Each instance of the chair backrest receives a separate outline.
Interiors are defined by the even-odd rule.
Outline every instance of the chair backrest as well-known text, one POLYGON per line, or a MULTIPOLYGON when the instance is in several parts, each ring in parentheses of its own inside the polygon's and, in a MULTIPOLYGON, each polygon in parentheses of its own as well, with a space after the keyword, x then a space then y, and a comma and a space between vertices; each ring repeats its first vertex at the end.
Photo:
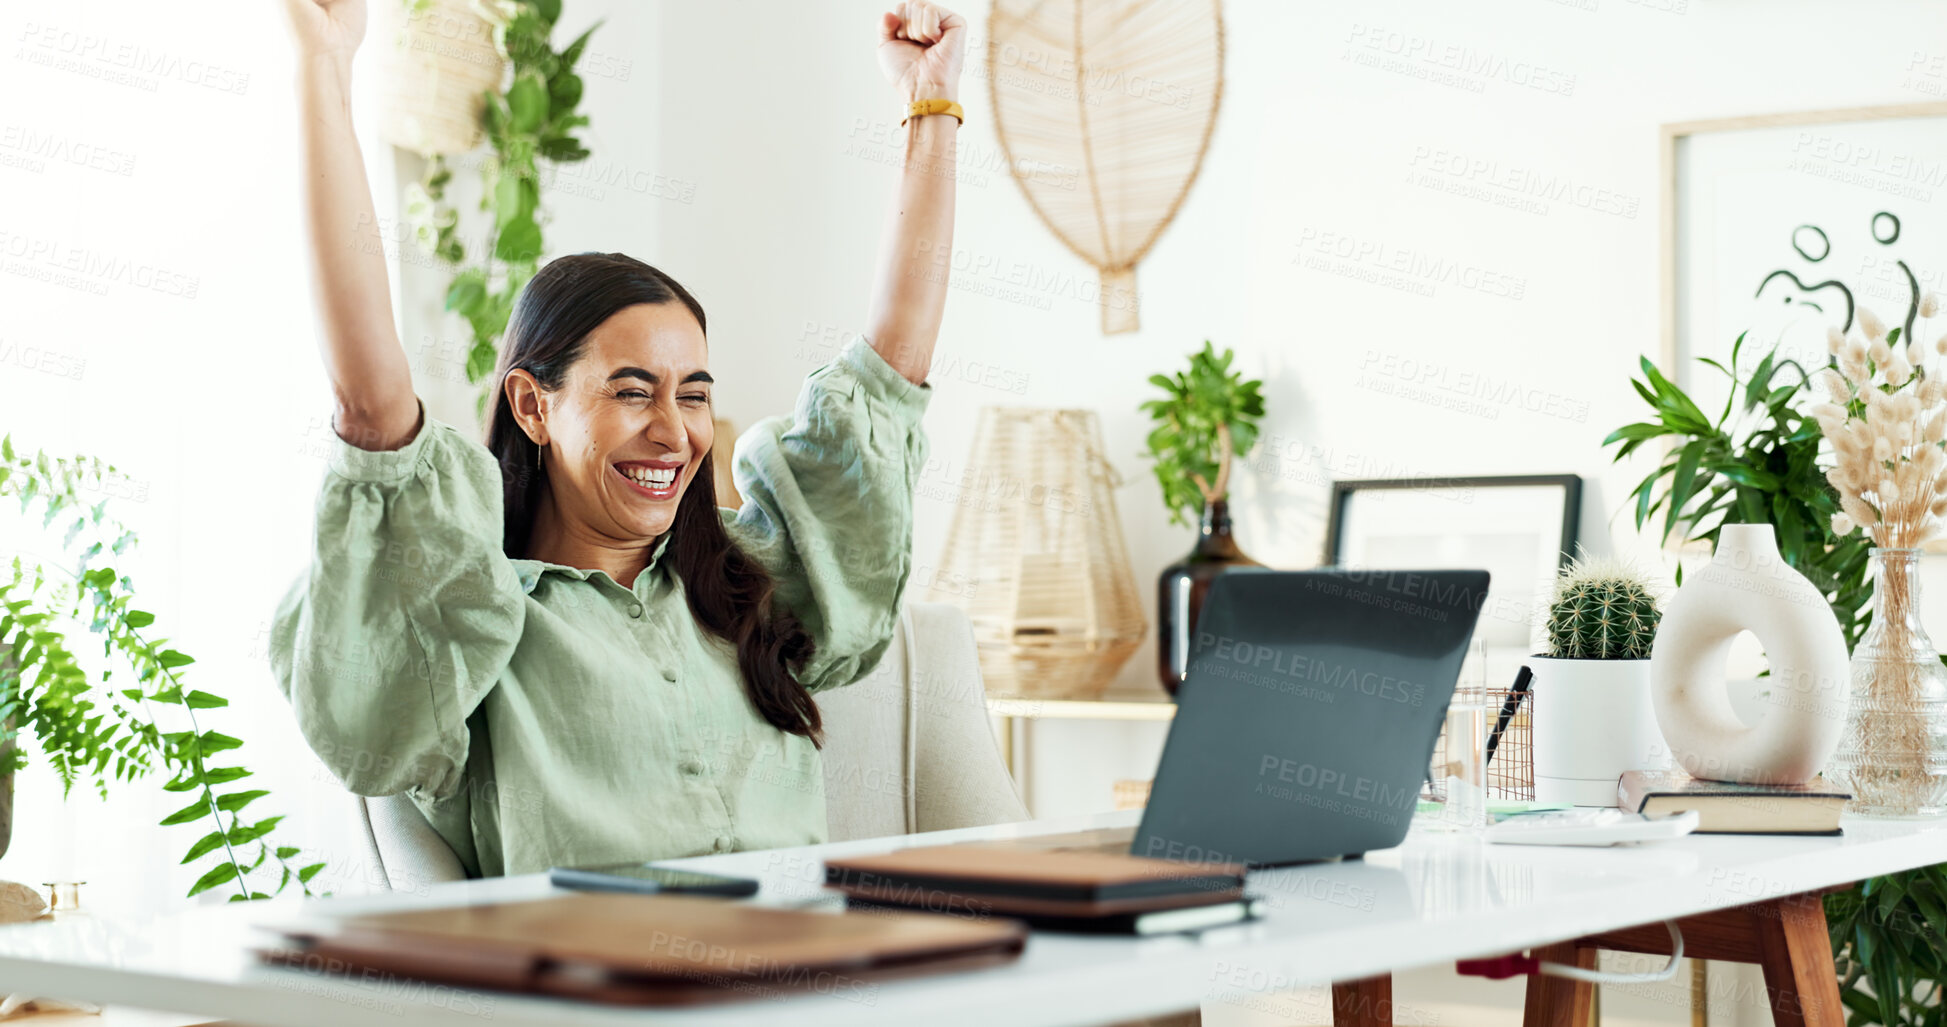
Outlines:
MULTIPOLYGON (((875 670, 852 685, 820 694, 818 701, 825 725, 823 757, 829 839, 837 841, 1018 821, 1028 817, 999 753, 987 711, 973 634, 964 613, 946 604, 910 603, 903 612, 900 631, 875 670)), ((366 841, 369 880, 377 887, 420 892, 433 883, 465 878, 459 860, 406 795, 354 798, 358 835, 366 841)))
POLYGON ((904 610, 901 633, 874 671, 852 685, 820 694, 819 703, 825 724, 823 759, 829 840, 840 841, 1018 821, 1028 818, 1009 772, 1001 760, 979 670, 977 649, 969 621, 960 609, 944 604, 911 602, 904 610))
POLYGON ((422 893, 432 884, 466 878, 460 860, 408 797, 402 794, 378 797, 353 796, 357 835, 366 842, 366 880, 374 889, 422 893))

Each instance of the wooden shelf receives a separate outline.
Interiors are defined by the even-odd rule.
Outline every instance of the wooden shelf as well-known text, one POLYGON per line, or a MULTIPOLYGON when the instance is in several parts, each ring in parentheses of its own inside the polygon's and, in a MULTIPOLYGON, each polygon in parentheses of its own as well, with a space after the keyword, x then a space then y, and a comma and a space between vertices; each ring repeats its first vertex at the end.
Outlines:
POLYGON ((1010 773, 1022 789, 1024 800, 1032 811, 1032 803, 1029 797, 1027 757, 1030 728, 1038 720, 1082 720, 1140 722, 1167 722, 1173 719, 1177 708, 1173 699, 1159 688, 1154 691, 1107 693, 1096 699, 1039 699, 990 695, 986 700, 989 715, 997 721, 1002 757, 1010 773))
POLYGON ((1168 695, 1159 690, 1151 693, 1104 694, 1100 699, 1088 700, 1039 699, 1008 697, 989 697, 986 701, 990 716, 1008 718, 1041 719, 1079 719, 1145 721, 1167 721, 1173 718, 1177 706, 1168 695))

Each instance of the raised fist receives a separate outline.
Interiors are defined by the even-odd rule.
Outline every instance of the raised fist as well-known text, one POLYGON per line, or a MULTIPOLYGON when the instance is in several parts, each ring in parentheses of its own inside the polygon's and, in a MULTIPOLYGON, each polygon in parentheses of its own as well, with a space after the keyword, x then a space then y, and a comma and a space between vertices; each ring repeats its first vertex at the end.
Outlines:
POLYGON ((366 28, 367 13, 365 0, 285 0, 294 43, 301 56, 337 55, 349 58, 362 41, 366 28))
POLYGON ((892 10, 882 16, 878 58, 888 78, 908 101, 935 98, 956 100, 963 58, 967 23, 962 16, 934 3, 917 0, 897 3, 892 10))

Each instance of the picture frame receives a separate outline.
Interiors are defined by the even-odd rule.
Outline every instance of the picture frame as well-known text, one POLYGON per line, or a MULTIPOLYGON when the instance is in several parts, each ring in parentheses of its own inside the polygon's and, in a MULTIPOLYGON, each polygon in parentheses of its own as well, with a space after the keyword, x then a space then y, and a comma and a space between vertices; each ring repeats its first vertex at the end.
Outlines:
MULTIPOLYGON (((1906 283, 1893 267, 1901 252, 1925 254, 1947 248, 1947 102, 1924 102, 1762 114, 1664 124, 1660 131, 1660 361, 1685 390, 1704 386, 1697 400, 1709 408, 1709 393, 1728 386, 1714 377, 1699 383, 1697 356, 1724 361, 1740 331, 1760 333, 1748 346, 1767 353, 1774 341, 1823 362, 1823 325, 1813 323, 1792 324, 1784 303, 1827 305, 1842 302, 1835 292, 1789 289, 1794 282, 1766 278, 1776 270, 1790 271, 1808 285, 1833 278, 1886 295, 1859 296, 1886 314, 1893 305, 1904 311, 1906 283), (1875 218, 1881 211, 1897 216, 1901 229, 1875 218)), ((1927 267, 1928 272, 1947 275, 1947 265, 1927 267)))
MULTIPOLYGON (((1722 405, 1730 382, 1714 373, 1699 379, 1697 357, 1709 356, 1724 362, 1743 320, 1701 314, 1698 308, 1723 301, 1732 313, 1737 295, 1760 299, 1747 290, 1778 269, 1795 271, 1807 285, 1834 278, 1849 282, 1855 300, 1889 318, 1907 308, 1909 268, 1921 291, 1947 289, 1947 245, 1947 100, 1788 112, 1671 123, 1660 126, 1660 366, 1706 410, 1722 405), (1698 295, 1696 267, 1720 257, 1691 230, 1700 213, 1697 195, 1701 182, 1699 144, 1726 142, 1742 134, 1746 147, 1761 145, 1767 133, 1776 141, 1779 133, 1792 133, 1793 144, 1809 132, 1812 145, 1797 147, 1832 166, 1815 166, 1822 174, 1797 176, 1812 183, 1772 227, 1789 223, 1806 228, 1829 178, 1865 187, 1851 190, 1857 206, 1815 233, 1795 231, 1777 241, 1776 260, 1731 264, 1740 270, 1707 296, 1698 295), (1873 215, 1895 213, 1898 226, 1892 242, 1882 242, 1882 230, 1895 227, 1873 215), (1809 246, 1826 246, 1819 261, 1797 252, 1801 235, 1809 246), (1928 145, 1899 145, 1901 125, 1914 126, 1903 138, 1924 137, 1928 145), (1712 338, 1697 338, 1703 324, 1716 323, 1712 338), (1902 267, 1903 253, 1915 257, 1902 267)), ((1810 369, 1826 362, 1822 325, 1808 319, 1784 343, 1787 355, 1810 358, 1810 369)), ((1775 337, 1760 336, 1745 352, 1768 352, 1775 337)), ((1930 553, 1947 552, 1947 540, 1934 540, 1923 547, 1930 553)), ((1780 316, 1756 303, 1746 308, 1752 315, 1780 316)), ((1835 289, 1819 299, 1839 300, 1835 289)), ((1745 185, 1765 177, 1746 175, 1745 185)))
POLYGON ((1487 683, 1505 682, 1534 649, 1538 612, 1550 597, 1556 575, 1576 556, 1584 485, 1580 476, 1571 474, 1346 480, 1332 483, 1323 561, 1327 566, 1384 569, 1487 568, 1492 580, 1474 635, 1481 646, 1487 683))

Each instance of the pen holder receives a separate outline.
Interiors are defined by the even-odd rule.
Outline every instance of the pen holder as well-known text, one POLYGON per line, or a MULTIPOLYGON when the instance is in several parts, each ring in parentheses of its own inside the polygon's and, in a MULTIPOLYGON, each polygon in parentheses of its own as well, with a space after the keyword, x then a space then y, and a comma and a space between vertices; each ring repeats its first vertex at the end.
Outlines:
MULTIPOLYGON (((1532 713, 1535 700, 1531 690, 1514 691, 1511 687, 1480 689, 1488 714, 1486 729, 1491 735, 1504 710, 1513 709, 1495 742, 1491 754, 1484 753, 1487 795, 1490 800, 1528 801, 1534 799, 1534 738, 1532 713)), ((1427 801, 1446 803, 1447 799, 1444 774, 1429 772, 1429 782, 1421 794, 1427 801)), ((1434 747, 1432 769, 1442 768, 1448 761, 1446 732, 1444 728, 1434 747)), ((1456 691, 1456 702, 1468 690, 1456 691)))

